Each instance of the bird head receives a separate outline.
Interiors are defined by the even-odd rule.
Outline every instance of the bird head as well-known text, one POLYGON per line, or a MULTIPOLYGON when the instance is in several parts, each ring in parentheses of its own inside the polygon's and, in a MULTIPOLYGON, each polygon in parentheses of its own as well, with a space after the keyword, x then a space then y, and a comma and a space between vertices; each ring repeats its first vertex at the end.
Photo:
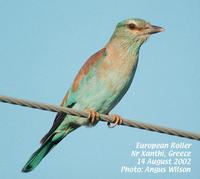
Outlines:
POLYGON ((128 41, 132 43, 136 43, 140 46, 143 43, 153 34, 164 31, 164 29, 163 28, 158 26, 152 25, 144 20, 142 19, 135 18, 131 19, 127 19, 117 24, 113 37, 121 38, 128 41))

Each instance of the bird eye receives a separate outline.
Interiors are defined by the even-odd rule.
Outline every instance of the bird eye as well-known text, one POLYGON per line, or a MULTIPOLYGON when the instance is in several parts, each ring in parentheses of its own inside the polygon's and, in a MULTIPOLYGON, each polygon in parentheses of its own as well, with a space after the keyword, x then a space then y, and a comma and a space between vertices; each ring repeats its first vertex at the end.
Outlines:
POLYGON ((129 25, 128 23, 128 28, 132 30, 136 28, 136 25, 134 23, 130 23, 129 25))

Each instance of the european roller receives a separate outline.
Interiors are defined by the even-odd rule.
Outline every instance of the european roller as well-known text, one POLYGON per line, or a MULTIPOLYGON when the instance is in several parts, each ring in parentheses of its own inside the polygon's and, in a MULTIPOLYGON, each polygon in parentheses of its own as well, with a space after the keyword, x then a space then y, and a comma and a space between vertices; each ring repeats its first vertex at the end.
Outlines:
MULTIPOLYGON (((107 44, 100 50, 89 58, 79 71, 61 104, 61 106, 71 108, 82 111, 87 111, 89 114, 88 118, 83 118, 75 116, 67 115, 63 113, 57 113, 52 127, 46 135, 42 139, 40 148, 34 152, 21 171, 25 172, 29 172, 33 170, 50 151, 54 147, 66 136, 73 131, 81 126, 93 126, 97 124, 99 113, 108 114, 115 107, 125 94, 129 88, 131 84, 135 74, 138 62, 140 46, 153 34, 163 31, 164 29, 160 27, 152 25, 144 20, 136 18, 127 19, 118 23, 113 34, 107 44)), ((117 115, 112 115, 114 122, 114 126, 122 123, 122 119, 117 115)))

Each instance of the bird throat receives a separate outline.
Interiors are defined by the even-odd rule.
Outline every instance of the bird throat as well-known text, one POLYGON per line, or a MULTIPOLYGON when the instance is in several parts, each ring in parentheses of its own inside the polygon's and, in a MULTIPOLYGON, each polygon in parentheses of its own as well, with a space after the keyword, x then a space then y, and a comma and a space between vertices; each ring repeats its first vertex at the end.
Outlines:
POLYGON ((140 48, 142 44, 147 40, 145 39, 139 39, 134 38, 134 39, 122 37, 112 37, 108 44, 106 45, 107 49, 109 49, 108 51, 114 54, 116 55, 114 56, 118 56, 118 58, 126 60, 136 58, 138 57, 140 48))
POLYGON ((113 73, 116 73, 116 76, 124 78, 132 76, 134 76, 135 71, 137 67, 140 46, 138 43, 133 43, 132 41, 122 38, 112 38, 106 46, 107 56, 105 62, 106 66, 109 66, 110 69, 112 69, 113 73))

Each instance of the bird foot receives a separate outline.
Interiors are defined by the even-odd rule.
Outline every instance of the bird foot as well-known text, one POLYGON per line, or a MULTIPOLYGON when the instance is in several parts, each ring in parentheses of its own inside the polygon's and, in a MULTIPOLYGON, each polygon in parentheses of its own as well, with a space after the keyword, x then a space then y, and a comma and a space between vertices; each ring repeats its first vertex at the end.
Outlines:
POLYGON ((88 125, 91 126, 95 126, 99 120, 100 116, 101 115, 97 112, 93 110, 87 110, 88 114, 89 112, 88 119, 88 125))
POLYGON ((112 120, 113 118, 114 123, 115 124, 113 124, 109 122, 107 124, 109 128, 113 128, 118 125, 121 125, 123 122, 122 118, 120 118, 122 117, 116 114, 112 114, 114 115, 111 115, 112 120))

